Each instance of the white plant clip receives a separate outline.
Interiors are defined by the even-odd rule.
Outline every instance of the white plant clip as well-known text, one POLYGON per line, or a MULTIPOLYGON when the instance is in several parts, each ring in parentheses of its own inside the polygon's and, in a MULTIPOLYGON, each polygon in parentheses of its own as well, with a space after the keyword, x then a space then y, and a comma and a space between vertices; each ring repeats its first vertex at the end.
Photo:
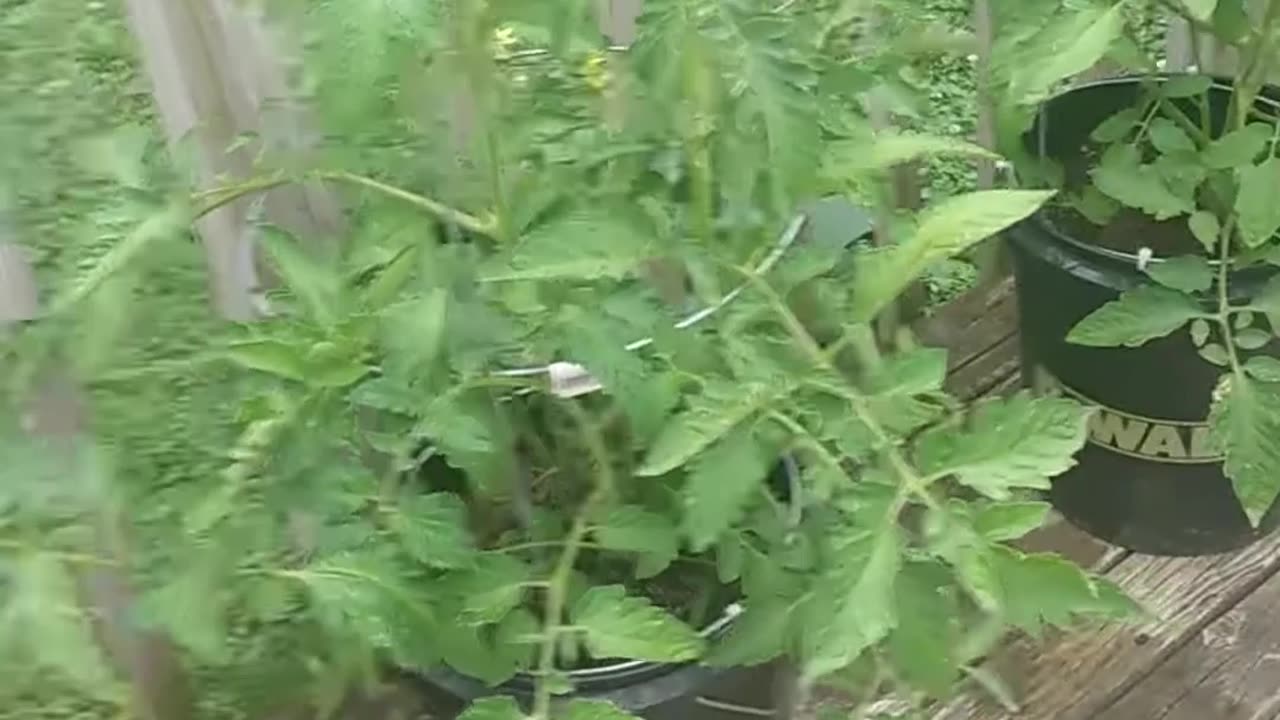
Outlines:
POLYGON ((578 364, 567 362, 552 362, 546 369, 552 394, 562 398, 571 398, 591 393, 603 388, 602 384, 588 372, 586 368, 578 364))
POLYGON ((1138 270, 1144 272, 1154 256, 1154 253, 1150 247, 1143 247, 1138 250, 1136 266, 1138 270))

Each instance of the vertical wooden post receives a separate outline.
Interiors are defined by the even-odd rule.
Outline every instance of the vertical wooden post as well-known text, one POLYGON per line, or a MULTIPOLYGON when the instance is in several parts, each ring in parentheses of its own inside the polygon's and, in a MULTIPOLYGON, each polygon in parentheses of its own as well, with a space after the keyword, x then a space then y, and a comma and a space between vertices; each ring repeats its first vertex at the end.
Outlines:
MULTIPOLYGON (((252 166, 252 146, 228 152, 235 140, 248 131, 275 142, 303 143, 296 109, 288 106, 285 74, 272 56, 273 49, 259 17, 243 15, 244 10, 224 0, 127 0, 128 21, 139 45, 170 145, 177 156, 191 161, 196 186, 205 188, 248 175, 252 166), (269 123, 262 118, 273 102, 276 112, 269 123)), ((205 245, 217 308, 226 318, 243 321, 253 319, 261 311, 259 275, 255 263, 250 212, 257 200, 245 199, 204 216, 197 227, 205 245)), ((282 188, 261 201, 271 220, 302 236, 321 236, 334 229, 341 216, 336 204, 316 189, 282 188)))
MULTIPOLYGON (((85 613, 90 617, 97 641, 131 688, 132 711, 143 720, 186 720, 194 716, 194 706, 187 678, 174 645, 161 634, 139 630, 134 623, 136 598, 129 576, 130 565, 122 524, 110 502, 87 518, 93 527, 95 553, 110 560, 112 564, 77 567, 76 576, 85 613)), ((84 410, 81 395, 72 378, 55 366, 45 369, 23 412, 22 428, 45 445, 55 460, 72 464, 82 461, 84 410)), ((37 319, 39 312, 39 299, 32 267, 0 217, 0 333, 13 323, 37 319)), ((76 471, 69 468, 68 477, 76 471)))

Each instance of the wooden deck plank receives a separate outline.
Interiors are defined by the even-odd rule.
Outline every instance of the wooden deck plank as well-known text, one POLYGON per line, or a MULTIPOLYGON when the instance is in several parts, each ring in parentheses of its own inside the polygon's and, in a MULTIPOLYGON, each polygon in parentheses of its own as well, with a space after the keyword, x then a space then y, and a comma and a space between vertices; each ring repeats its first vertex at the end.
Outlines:
POLYGON ((934 720, 1092 720, 1154 672, 1164 662, 1280 570, 1280 535, 1275 535, 1235 554, 1192 558, 1159 558, 1135 554, 1124 559, 1107 575, 1152 612, 1155 620, 1143 626, 1116 624, 1064 633, 1035 647, 1034 655, 1022 657, 1014 664, 996 662, 997 669, 1012 670, 1011 685, 1021 690, 1024 709, 1015 715, 974 697, 961 698, 940 709, 934 720))
POLYGON ((1280 575, 1273 575, 1263 585, 1194 636, 1178 651, 1114 705, 1098 716, 1098 720, 1270 720, 1280 715, 1280 685, 1275 681, 1280 673, 1280 575))

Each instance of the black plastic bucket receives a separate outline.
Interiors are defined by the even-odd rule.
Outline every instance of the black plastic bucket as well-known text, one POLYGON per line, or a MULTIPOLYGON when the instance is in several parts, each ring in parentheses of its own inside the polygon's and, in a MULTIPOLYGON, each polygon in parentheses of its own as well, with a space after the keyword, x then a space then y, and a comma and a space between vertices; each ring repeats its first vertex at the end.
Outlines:
MULTIPOLYGON (((1070 344, 1064 339, 1075 324, 1123 291, 1151 281, 1138 268, 1138 256, 1098 246, 1055 225, 1049 213, 1042 211, 1008 231, 1016 278, 1025 382, 1043 388, 1048 385, 1100 408, 1090 421, 1089 442, 1077 457, 1078 465, 1052 482, 1051 502, 1073 524, 1110 543, 1141 552, 1162 555, 1201 555, 1227 551, 1250 543, 1278 525, 1274 505, 1258 530, 1252 528, 1222 469, 1221 457, 1212 450, 1207 422, 1212 392, 1222 370, 1201 359, 1185 329, 1137 348, 1096 348, 1070 344)), ((1063 166, 1068 187, 1084 178, 1087 167, 1081 153, 1095 127, 1115 112, 1136 102, 1142 89, 1136 78, 1118 78, 1078 87, 1046 102, 1026 144, 1033 157, 1050 158, 1063 166)), ((1255 269, 1232 273, 1232 294, 1246 295, 1269 276, 1269 270, 1255 269)), ((1214 114, 1224 116, 1228 91, 1218 88, 1210 96, 1214 114)))

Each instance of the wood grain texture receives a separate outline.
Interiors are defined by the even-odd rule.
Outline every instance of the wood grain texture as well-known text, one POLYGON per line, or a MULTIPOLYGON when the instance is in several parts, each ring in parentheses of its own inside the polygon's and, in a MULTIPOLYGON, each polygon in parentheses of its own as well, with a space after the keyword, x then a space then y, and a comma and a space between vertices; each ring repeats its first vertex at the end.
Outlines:
POLYGON ((1280 715, 1280 594, 1280 575, 1273 575, 1265 584, 1201 631, 1192 635, 1186 644, 1118 702, 1098 716, 1097 720, 1208 720, 1270 720, 1280 715))
POLYGON ((1036 646, 1034 652, 1013 663, 999 663, 1022 696, 1023 711, 1012 714, 973 697, 963 697, 943 707, 934 720, 1092 720, 1140 683, 1173 654, 1216 621, 1280 569, 1280 534, 1269 538, 1235 554, 1192 558, 1159 558, 1135 554, 1124 559, 1107 574, 1153 614, 1154 621, 1142 626, 1117 624, 1066 632, 1036 646))
POLYGON ((949 370, 953 374, 1016 332, 1017 312, 1012 277, 991 284, 978 287, 948 303, 914 324, 914 329, 924 343, 931 346, 949 348, 949 370))

